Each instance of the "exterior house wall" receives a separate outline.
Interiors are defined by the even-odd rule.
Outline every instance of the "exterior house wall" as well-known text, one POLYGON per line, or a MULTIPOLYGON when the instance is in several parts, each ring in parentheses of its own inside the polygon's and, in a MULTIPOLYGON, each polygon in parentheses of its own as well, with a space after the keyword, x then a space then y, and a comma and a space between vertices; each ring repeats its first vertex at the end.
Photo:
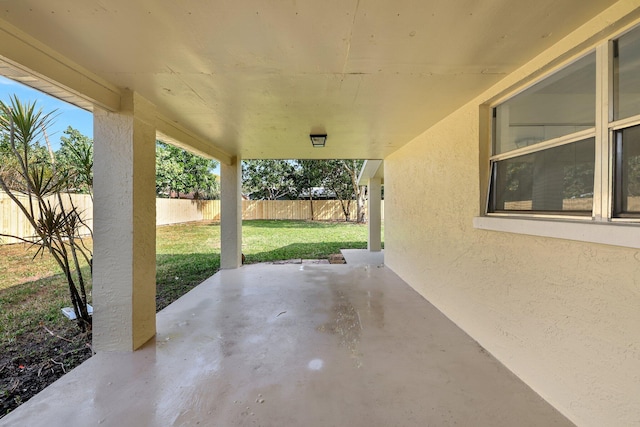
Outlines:
POLYGON ((472 220, 480 213, 487 172, 480 167, 487 163, 488 141, 478 142, 487 130, 480 125, 485 117, 481 105, 517 87, 518 82, 560 57, 568 57, 594 45, 612 32, 630 24, 630 16, 637 20, 637 7, 628 2, 620 2, 546 52, 385 159, 385 263, 543 397, 579 426, 617 426, 640 425, 640 267, 640 251, 636 249, 576 241, 475 229, 472 220))

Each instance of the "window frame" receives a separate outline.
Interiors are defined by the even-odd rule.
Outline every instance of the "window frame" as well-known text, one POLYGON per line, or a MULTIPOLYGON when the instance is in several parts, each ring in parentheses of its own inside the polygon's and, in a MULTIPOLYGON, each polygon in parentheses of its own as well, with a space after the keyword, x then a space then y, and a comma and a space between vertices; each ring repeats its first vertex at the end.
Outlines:
POLYGON ((611 207, 610 209, 612 222, 633 222, 640 223, 640 213, 618 212, 618 203, 623 203, 616 198, 622 196, 621 185, 621 176, 618 169, 619 165, 619 156, 622 154, 618 152, 619 148, 619 140, 622 136, 622 131, 633 127, 640 126, 640 114, 628 118, 610 123, 610 142, 612 155, 611 156, 611 171, 612 175, 611 184, 611 207))
POLYGON ((618 131, 635 126, 640 125, 640 114, 614 121, 614 62, 617 58, 614 55, 618 39, 631 31, 640 31, 640 25, 635 25, 627 30, 611 37, 563 62, 552 70, 529 82, 517 90, 486 105, 490 108, 489 120, 491 120, 490 129, 488 177, 482 216, 487 217, 540 220, 540 219, 619 224, 624 223, 632 225, 640 223, 640 215, 616 214, 615 204, 616 178, 616 161, 615 152, 617 144, 615 140, 618 131), (588 138, 595 138, 595 156, 592 215, 557 212, 525 211, 490 211, 496 162, 576 142, 588 138), (557 73, 586 56, 595 53, 596 62, 595 127, 494 155, 496 142, 495 111, 498 106, 557 73))
POLYGON ((523 210, 505 210, 489 211, 492 204, 493 191, 491 187, 494 181, 498 162, 528 155, 584 141, 588 139, 595 139, 595 126, 594 128, 576 132, 568 135, 556 138, 501 154, 490 157, 489 175, 490 180, 487 197, 487 204, 486 209, 487 215, 519 215, 537 217, 554 217, 580 219, 591 219, 593 216, 593 201, 592 206, 591 213, 579 213, 575 210, 559 211, 523 210), (527 150, 532 147, 536 147, 536 149, 527 150))

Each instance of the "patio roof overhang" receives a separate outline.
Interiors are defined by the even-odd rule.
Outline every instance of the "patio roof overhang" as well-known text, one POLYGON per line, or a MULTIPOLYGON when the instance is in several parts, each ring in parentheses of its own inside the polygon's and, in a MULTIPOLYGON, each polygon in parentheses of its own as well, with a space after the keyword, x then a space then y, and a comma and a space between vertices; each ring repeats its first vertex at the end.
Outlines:
POLYGON ((375 178, 379 179, 381 184, 384 184, 384 160, 366 160, 363 165, 358 177, 358 185, 364 186, 368 184, 368 179, 375 178))
POLYGON ((352 158, 383 159, 466 102, 612 4, 613 0, 513 2, 503 0, 478 3, 474 0, 452 2, 376 1, 346 1, 279 3, 251 0, 240 2, 150 2, 65 0, 53 3, 43 0, 5 0, 0 11, 0 59, 4 64, 1 72, 87 109, 120 110, 123 90, 137 93, 154 105, 162 127, 159 136, 230 164, 233 158, 352 158), (320 131, 330 134, 326 148, 313 149, 307 135, 320 131))

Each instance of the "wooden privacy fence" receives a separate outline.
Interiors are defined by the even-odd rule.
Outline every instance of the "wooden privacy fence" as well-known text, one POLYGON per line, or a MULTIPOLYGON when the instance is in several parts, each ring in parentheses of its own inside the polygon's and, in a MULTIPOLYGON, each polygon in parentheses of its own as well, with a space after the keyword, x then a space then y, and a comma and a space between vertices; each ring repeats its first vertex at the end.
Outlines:
POLYGON ((164 225, 197 221, 208 220, 219 220, 220 216, 220 200, 200 200, 178 199, 166 199, 158 198, 156 201, 156 225, 164 225))
MULTIPOLYGON (((206 200, 202 201, 179 199, 156 199, 156 224, 161 225, 205 220, 220 221, 220 200, 206 200)), ((262 200, 258 201, 242 200, 242 220, 249 220, 265 219, 270 220, 311 220, 311 205, 309 200, 262 200)), ((344 220, 344 216, 340 201, 336 200, 313 200, 313 206, 314 220, 327 221, 335 221, 344 220)), ((350 218, 355 221, 357 209, 356 202, 352 201, 350 205, 350 218)), ((365 216, 367 210, 365 205, 365 216)))
MULTIPOLYGON (((164 225, 207 220, 220 221, 220 200, 156 199, 156 225, 164 225)), ((274 220, 311 220, 311 206, 309 200, 275 201, 252 201, 242 200, 242 219, 247 220, 265 219, 274 220)), ((26 218, 15 203, 4 192, 0 191, 0 233, 14 235, 26 238, 33 235, 34 231, 26 218)), ((313 200, 314 219, 324 221, 344 220, 344 215, 339 200, 313 200)), ((63 194, 63 205, 68 205, 72 202, 83 214, 83 218, 89 227, 93 227, 93 207, 92 200, 88 195, 74 194, 63 194)), ((352 200, 350 208, 350 216, 351 220, 356 220, 356 202, 352 200)), ((0 243, 16 243, 17 239, 2 237, 0 243)), ((28 203, 28 196, 18 196, 23 203, 28 203)), ((52 204, 57 204, 56 198, 51 198, 52 204)), ((88 235, 88 230, 84 229, 80 233, 88 235)), ((384 210, 384 201, 382 201, 382 213, 384 210)), ((365 204, 365 216, 367 211, 365 204)))
MULTIPOLYGON (((287 219, 294 220, 311 220, 311 204, 309 200, 294 200, 290 201, 284 200, 273 200, 250 201, 244 200, 242 203, 243 211, 242 216, 244 220, 263 219, 283 220, 287 219)), ((313 208, 314 220, 328 221, 337 220, 344 220, 344 214, 339 200, 313 200, 313 208)), ((355 201, 350 202, 350 216, 351 220, 356 220, 357 205, 355 201)))
MULTIPOLYGON (((0 191, 0 233, 18 236, 27 239, 35 234, 34 230, 30 223, 20 209, 6 193, 0 191)), ((93 224, 92 214, 93 204, 90 196, 78 194, 62 194, 62 204, 64 208, 70 208, 71 204, 76 207, 81 214, 81 216, 86 225, 80 228, 79 233, 85 235, 90 233, 87 227, 92 228, 93 224)), ((5 243, 15 243, 21 241, 14 238, 0 237, 0 244, 5 243)), ((50 196, 45 200, 55 207, 59 205, 57 196, 50 196)), ((19 195, 17 197, 28 209, 29 203, 29 196, 19 195)), ((37 215, 39 211, 37 203, 34 198, 34 209, 37 215)))

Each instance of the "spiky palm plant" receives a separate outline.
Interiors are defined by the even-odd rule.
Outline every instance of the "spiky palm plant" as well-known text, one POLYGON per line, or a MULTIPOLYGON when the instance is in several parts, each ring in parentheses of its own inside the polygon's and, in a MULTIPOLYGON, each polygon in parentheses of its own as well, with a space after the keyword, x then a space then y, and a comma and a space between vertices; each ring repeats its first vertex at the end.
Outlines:
POLYGON ((81 213, 71 202, 71 208, 64 208, 61 193, 67 189, 68 176, 66 172, 56 168, 55 160, 50 145, 48 150, 51 155, 47 157, 43 147, 38 143, 39 138, 46 137, 46 130, 53 120, 55 112, 43 113, 41 109, 36 109, 36 103, 23 103, 14 95, 8 105, 0 100, 0 131, 9 139, 9 163, 15 165, 10 171, 4 170, 0 175, 0 187, 16 204, 34 229, 34 236, 27 239, 16 236, 6 235, 39 246, 36 256, 46 251, 53 257, 62 270, 68 283, 70 297, 78 322, 78 326, 84 331, 91 329, 91 320, 87 308, 86 281, 81 268, 81 258, 91 266, 92 262, 92 253, 83 243, 79 235, 80 226, 85 225, 81 213), (25 203, 16 196, 20 194, 27 196, 25 203))

